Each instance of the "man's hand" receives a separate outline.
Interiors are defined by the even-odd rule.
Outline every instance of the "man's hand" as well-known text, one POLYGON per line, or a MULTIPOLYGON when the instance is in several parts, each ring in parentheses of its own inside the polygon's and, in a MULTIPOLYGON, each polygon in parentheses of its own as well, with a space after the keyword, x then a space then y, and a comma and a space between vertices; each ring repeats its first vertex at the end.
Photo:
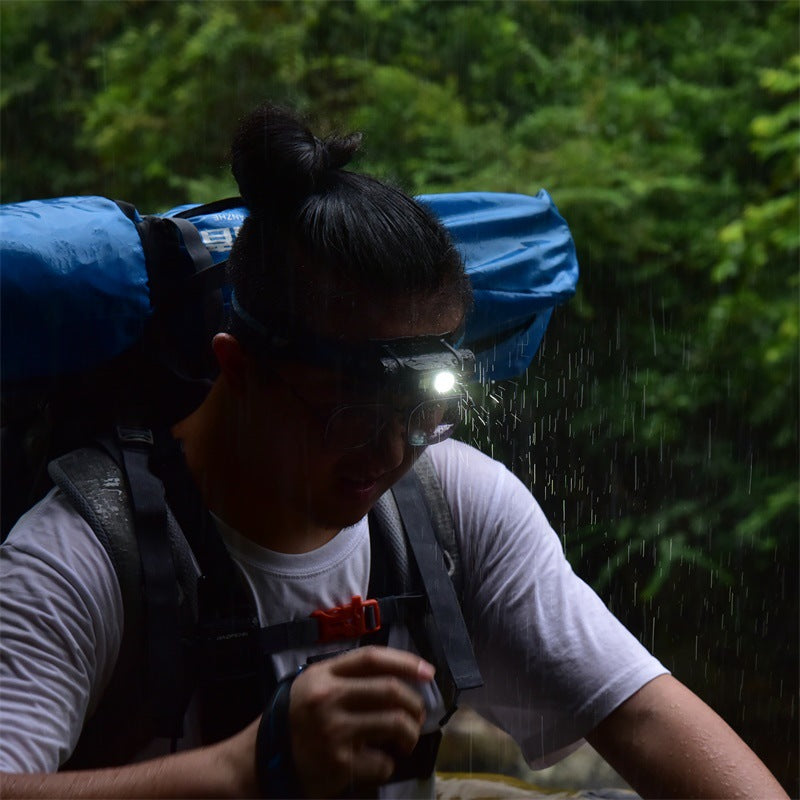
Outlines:
MULTIPOLYGON (((386 781, 395 769, 391 753, 404 754, 414 749, 424 720, 424 704, 413 684, 432 680, 435 668, 414 654, 387 648, 366 647, 310 666, 295 679, 290 696, 290 724, 293 755, 301 785, 308 796, 334 797, 350 784, 374 786, 386 781)), ((214 745, 118 768, 46 774, 0 774, 0 796, 9 798, 214 797, 250 797, 259 795, 256 773, 256 739, 261 717, 241 732, 214 745)))
POLYGON ((385 647, 366 647, 311 665, 299 675, 292 687, 289 711, 292 748, 295 766, 303 789, 309 797, 333 797, 350 785, 375 786, 387 781, 395 769, 392 754, 409 754, 417 743, 425 717, 424 702, 412 684, 431 681, 435 668, 414 654, 385 647))

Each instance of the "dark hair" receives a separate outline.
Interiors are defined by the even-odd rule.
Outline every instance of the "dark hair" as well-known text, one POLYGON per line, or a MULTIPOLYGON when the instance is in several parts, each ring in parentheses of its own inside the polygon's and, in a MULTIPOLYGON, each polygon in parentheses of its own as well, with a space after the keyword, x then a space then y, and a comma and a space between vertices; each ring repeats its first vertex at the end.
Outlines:
POLYGON ((343 170, 360 145, 361 134, 318 139, 293 112, 266 103, 241 121, 232 145, 232 170, 250 214, 238 235, 229 260, 230 277, 239 304, 248 314, 270 326, 278 317, 295 317, 295 325, 314 308, 313 286, 322 269, 333 285, 354 287, 374 294, 381 299, 446 293, 449 302, 460 303, 466 310, 471 300, 471 288, 462 261, 443 225, 433 214, 402 191, 366 175, 343 170))

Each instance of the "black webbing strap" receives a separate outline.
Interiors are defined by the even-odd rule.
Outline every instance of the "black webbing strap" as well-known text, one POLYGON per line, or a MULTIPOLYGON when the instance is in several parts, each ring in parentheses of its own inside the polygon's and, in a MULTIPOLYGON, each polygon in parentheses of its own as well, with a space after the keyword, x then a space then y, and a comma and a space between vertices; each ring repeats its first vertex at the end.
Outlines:
POLYGON ((261 628, 258 633, 259 641, 259 650, 265 655, 271 655, 285 650, 313 645, 319 638, 319 627, 317 621, 313 619, 297 619, 261 628))
POLYGON ((205 610, 221 616, 255 615, 255 609, 249 595, 240 584, 239 575, 208 511, 204 506, 202 495, 186 464, 181 443, 170 436, 166 436, 156 441, 155 462, 151 458, 151 467, 163 483, 169 507, 188 542, 199 567, 202 578, 203 588, 198 587, 201 621, 205 610), (203 609, 203 600, 208 600, 210 604, 203 609))
POLYGON ((430 514, 432 526, 443 555, 448 574, 456 592, 460 606, 463 601, 464 581, 460 548, 456 537, 455 526, 450 507, 446 500, 439 476, 427 451, 422 453, 415 463, 413 468, 419 479, 430 514))
POLYGON ((210 252, 203 242, 202 237, 198 230, 187 220, 180 218, 168 218, 178 230, 183 240, 184 246, 195 268, 195 272, 199 272, 213 265, 213 258, 210 252))
POLYGON ((211 253, 203 241, 201 234, 194 225, 187 220, 180 217, 170 217, 165 219, 169 220, 178 230, 182 238, 185 250, 194 268, 194 272, 186 284, 185 290, 200 295, 219 289, 224 285, 226 277, 226 261, 215 264, 211 253))
POLYGON ((196 585, 197 613, 196 625, 186 649, 191 651, 187 666, 192 679, 201 741, 205 744, 219 741, 238 732, 248 725, 263 708, 277 681, 270 663, 261 657, 257 647, 258 619, 253 599, 219 534, 214 518, 204 506, 201 492, 188 469, 180 442, 166 435, 157 437, 151 467, 162 480, 170 510, 187 540, 201 573, 196 585))
POLYGON ((256 772, 260 791, 259 796, 263 798, 280 798, 285 799, 305 797, 296 771, 292 754, 289 717, 290 694, 292 685, 296 675, 291 675, 280 682, 262 715, 257 734, 255 749, 256 772))
MULTIPOLYGON (((263 655, 267 656, 290 649, 313 646, 323 641, 322 627, 316 618, 301 618, 260 628, 259 634, 259 649, 263 655)), ((410 619, 421 616, 425 609, 424 596, 417 594, 385 597, 377 600, 380 613, 380 629, 397 624, 404 624, 410 619)))
POLYGON ((431 632, 431 645, 440 649, 451 676, 455 691, 454 704, 462 690, 480 687, 483 683, 456 593, 448 573, 441 548, 438 544, 424 498, 424 491, 419 478, 412 469, 400 479, 392 489, 425 590, 431 611, 429 623, 436 629, 431 632))
POLYGON ((172 218, 181 218, 188 219, 193 217, 210 215, 235 208, 240 208, 245 206, 245 202, 241 196, 220 199, 203 205, 186 209, 174 215, 172 218))
POLYGON ((147 658, 148 684, 152 689, 152 708, 156 735, 173 738, 181 735, 182 720, 180 675, 181 663, 178 583, 169 539, 166 503, 163 484, 150 470, 149 461, 153 443, 152 433, 146 429, 121 427, 117 427, 117 439, 128 480, 141 561, 147 636, 147 658))

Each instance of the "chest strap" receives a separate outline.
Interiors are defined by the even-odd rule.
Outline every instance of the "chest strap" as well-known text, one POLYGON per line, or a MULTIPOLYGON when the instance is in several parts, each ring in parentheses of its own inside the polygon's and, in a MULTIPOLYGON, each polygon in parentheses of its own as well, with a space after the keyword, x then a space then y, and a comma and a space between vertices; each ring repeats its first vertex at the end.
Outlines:
POLYGON ((258 632, 259 649, 262 654, 267 656, 290 649, 307 647, 334 641, 360 638, 392 625, 404 624, 423 615, 426 607, 424 595, 402 595, 363 601, 356 595, 349 605, 314 612, 309 618, 297 619, 261 628, 258 632))

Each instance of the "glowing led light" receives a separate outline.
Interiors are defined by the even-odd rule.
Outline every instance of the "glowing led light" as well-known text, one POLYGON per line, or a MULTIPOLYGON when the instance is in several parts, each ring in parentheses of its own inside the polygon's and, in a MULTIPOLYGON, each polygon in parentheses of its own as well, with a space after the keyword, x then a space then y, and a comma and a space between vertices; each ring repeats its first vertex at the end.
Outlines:
POLYGON ((453 390, 456 383, 456 376, 451 371, 443 371, 436 374, 433 380, 433 387, 435 391, 441 394, 445 394, 453 390))

